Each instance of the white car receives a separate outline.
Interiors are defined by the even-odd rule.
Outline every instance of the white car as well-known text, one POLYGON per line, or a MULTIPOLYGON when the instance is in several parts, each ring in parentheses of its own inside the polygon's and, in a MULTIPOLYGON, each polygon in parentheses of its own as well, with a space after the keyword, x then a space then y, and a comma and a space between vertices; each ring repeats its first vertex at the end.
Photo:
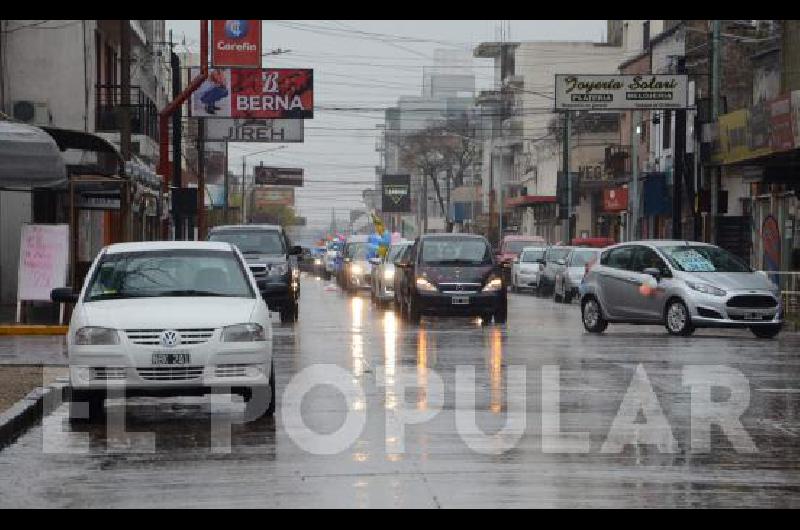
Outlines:
POLYGON ((126 396, 167 396, 202 395, 215 391, 242 395, 246 404, 246 420, 274 414, 275 390, 272 356, 272 329, 267 305, 259 294, 256 283, 240 252, 228 242, 175 241, 114 244, 103 249, 92 264, 80 294, 72 293, 71 288, 55 289, 51 296, 54 302, 75 302, 66 340, 71 388, 70 417, 74 420, 92 420, 104 417, 104 401, 111 386, 124 389, 126 396))
POLYGON ((602 249, 585 247, 579 247, 571 250, 565 260, 565 267, 555 274, 555 279, 553 296, 554 302, 567 303, 571 303, 572 299, 579 295, 579 289, 585 275, 594 264, 599 262, 602 249))
POLYGON ((518 292, 522 289, 527 289, 536 290, 539 283, 539 277, 546 249, 546 247, 526 247, 521 250, 519 257, 515 258, 512 264, 511 275, 511 286, 512 292, 518 292))

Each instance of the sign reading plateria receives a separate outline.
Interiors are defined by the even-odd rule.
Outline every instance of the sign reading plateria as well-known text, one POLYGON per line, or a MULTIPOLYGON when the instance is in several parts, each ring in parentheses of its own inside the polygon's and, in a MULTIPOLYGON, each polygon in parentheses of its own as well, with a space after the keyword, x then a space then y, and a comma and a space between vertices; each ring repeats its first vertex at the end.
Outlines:
POLYGON ((688 75, 600 75, 578 74, 556 74, 555 79, 555 110, 604 110, 669 109, 688 108, 688 75))
MULTIPOLYGON (((190 113, 192 117, 222 118, 299 119, 313 118, 313 69, 210 69, 208 77, 191 96, 190 113)), ((199 74, 199 68, 191 68, 192 79, 199 74)))

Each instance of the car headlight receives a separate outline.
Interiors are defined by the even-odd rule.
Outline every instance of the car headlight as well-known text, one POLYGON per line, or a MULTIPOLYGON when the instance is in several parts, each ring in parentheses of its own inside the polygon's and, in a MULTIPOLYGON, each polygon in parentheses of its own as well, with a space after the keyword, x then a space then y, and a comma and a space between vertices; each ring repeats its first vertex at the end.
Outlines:
POLYGON ((362 273, 363 271, 362 266, 358 264, 352 264, 350 269, 352 274, 354 275, 358 275, 362 273))
POLYGON ((246 323, 223 327, 221 342, 243 342, 266 341, 266 336, 265 329, 260 325, 256 323, 246 323))
POLYGON ((384 270, 383 276, 385 280, 393 280, 394 278, 394 270, 392 269, 386 269, 388 270, 384 270))
POLYGON ((79 329, 75 334, 74 344, 78 345, 116 345, 120 343, 119 334, 115 329, 101 327, 87 326, 79 329))
POLYGON ((503 286, 501 278, 493 278, 488 281, 482 290, 485 292, 491 292, 500 290, 503 286))
POLYGON ((437 288, 430 282, 426 278, 420 277, 416 277, 416 286, 419 291, 428 292, 436 292, 437 288))
POLYGON ((320 265, 322 262, 323 261, 319 258, 316 258, 314 261, 315 265, 320 265))
POLYGON ((684 282, 692 289, 699 292, 716 296, 724 296, 727 294, 726 291, 709 284, 689 281, 684 282))
POLYGON ((269 269, 269 276, 281 276, 286 274, 288 270, 288 265, 284 263, 279 264, 273 264, 269 269))

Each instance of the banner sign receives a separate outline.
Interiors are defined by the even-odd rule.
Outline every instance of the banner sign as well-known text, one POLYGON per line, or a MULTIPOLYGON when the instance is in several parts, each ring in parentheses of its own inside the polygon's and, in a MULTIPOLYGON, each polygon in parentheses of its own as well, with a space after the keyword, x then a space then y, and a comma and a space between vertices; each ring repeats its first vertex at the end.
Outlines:
POLYGON ((303 174, 304 170, 301 168, 285 168, 262 166, 254 166, 254 181, 256 185, 278 185, 299 187, 303 187, 303 174))
POLYGON ((212 20, 212 65, 216 67, 224 66, 233 67, 261 67, 261 20, 212 20))
POLYGON ((718 149, 712 155, 712 160, 724 164, 730 164, 770 154, 772 150, 768 142, 764 147, 752 148, 751 133, 754 127, 751 125, 750 108, 745 108, 723 115, 719 117, 719 138, 718 149))
MULTIPOLYGON (((209 76, 191 96, 190 116, 195 117, 220 118, 245 118, 268 119, 276 118, 305 119, 313 118, 313 69, 220 69, 209 69, 209 76)), ((199 68, 190 69, 192 79, 199 74, 199 68)))
POLYGON ((304 121, 289 119, 215 119, 206 121, 205 128, 205 141, 254 142, 262 143, 283 142, 304 142, 304 121))
POLYGON ((54 225, 44 225, 24 224, 21 233, 18 276, 18 301, 50 301, 51 289, 66 286, 68 255, 68 225, 64 224, 54 225))
POLYGON ((290 187, 263 187, 253 189, 253 202, 255 211, 263 210, 271 206, 278 205, 294 206, 294 188, 290 187))
POLYGON ((409 213, 411 209, 410 175, 382 175, 382 211, 385 213, 409 213))
POLYGON ((555 74, 555 110, 595 110, 599 109, 618 110, 653 109, 675 109, 688 108, 688 75, 603 75, 581 74, 555 74))

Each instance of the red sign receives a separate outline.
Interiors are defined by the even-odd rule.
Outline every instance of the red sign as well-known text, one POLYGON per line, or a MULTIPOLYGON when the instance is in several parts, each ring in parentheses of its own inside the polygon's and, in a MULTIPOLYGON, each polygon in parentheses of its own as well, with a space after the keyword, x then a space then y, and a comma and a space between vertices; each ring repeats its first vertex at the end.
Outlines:
POLYGON ((790 94, 786 94, 769 102, 770 122, 770 142, 771 148, 775 151, 785 151, 794 149, 793 120, 791 105, 791 98, 790 94))
MULTIPOLYGON (((193 117, 245 118, 265 119, 313 118, 313 69, 211 69, 207 78, 191 96, 190 112, 193 117)), ((192 77, 200 71, 193 69, 192 77)))
POLYGON ((624 187, 618 187, 620 188, 605 189, 603 192, 603 209, 607 212, 617 212, 627 210, 628 206, 628 189, 624 187))
POLYGON ((235 67, 261 67, 261 20, 212 20, 212 65, 216 67, 224 66, 235 67))

